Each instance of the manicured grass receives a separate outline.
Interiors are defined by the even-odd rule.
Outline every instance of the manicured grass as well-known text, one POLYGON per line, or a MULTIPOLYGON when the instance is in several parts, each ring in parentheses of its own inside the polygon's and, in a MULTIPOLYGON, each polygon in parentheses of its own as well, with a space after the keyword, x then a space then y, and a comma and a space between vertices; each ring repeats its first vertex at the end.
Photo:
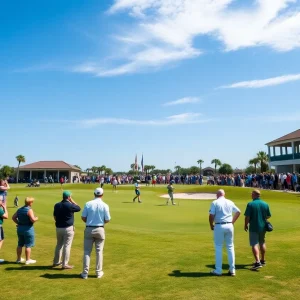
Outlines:
MULTIPOLYGON (((61 199, 61 187, 25 188, 19 185, 11 188, 8 203, 10 216, 4 225, 6 238, 0 256, 9 262, 0 265, 1 291, 1 299, 223 299, 299 299, 300 289, 299 244, 300 240, 300 196, 281 192, 262 191, 262 198, 268 202, 271 208, 274 231, 267 234, 267 266, 255 272, 249 270, 253 258, 248 242, 248 234, 243 231, 244 217, 240 217, 235 226, 235 241, 237 276, 234 278, 226 276, 216 278, 209 275, 214 263, 214 250, 212 236, 208 222, 208 212, 211 201, 180 200, 180 206, 165 206, 165 199, 158 196, 166 193, 166 187, 141 187, 143 204, 132 203, 134 191, 132 186, 119 187, 117 193, 112 192, 111 186, 105 186, 104 201, 109 204, 112 220, 106 227, 106 241, 104 255, 104 278, 96 279, 94 275, 95 257, 92 253, 90 276, 87 281, 79 279, 82 265, 84 223, 80 220, 80 213, 76 213, 75 222, 76 232, 72 247, 70 263, 75 265, 75 269, 64 271, 48 268, 52 263, 54 248, 56 243, 54 222, 52 217, 53 205, 61 199), (36 245, 32 252, 32 258, 38 260, 36 265, 24 266, 15 264, 16 228, 10 218, 16 209, 12 208, 13 199, 17 193, 22 203, 25 196, 30 195, 36 198, 33 208, 40 220, 35 224, 36 236, 36 245)), ((85 202, 92 199, 95 185, 77 184, 64 187, 73 191, 73 198, 83 207, 85 202)), ((225 188, 228 198, 233 200, 244 213, 246 205, 250 200, 250 188, 225 188)), ((218 187, 176 186, 176 192, 215 192, 218 187)), ((223 272, 228 273, 227 259, 224 248, 223 272)))

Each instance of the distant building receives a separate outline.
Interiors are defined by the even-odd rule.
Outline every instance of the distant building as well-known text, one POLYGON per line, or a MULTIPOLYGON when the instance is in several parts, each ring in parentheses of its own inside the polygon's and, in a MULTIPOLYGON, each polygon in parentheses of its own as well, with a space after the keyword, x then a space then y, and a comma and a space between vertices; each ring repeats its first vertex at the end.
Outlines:
POLYGON ((215 171, 215 169, 210 167, 205 167, 207 168, 203 168, 202 171, 203 175, 205 176, 209 176, 214 175, 215 171))
POLYGON ((33 179, 39 180, 39 181, 43 182, 45 177, 49 178, 50 174, 54 181, 58 182, 61 177, 68 177, 68 183, 72 183, 73 176, 79 177, 81 170, 73 165, 67 163, 63 161, 40 161, 37 162, 21 166, 20 169, 19 179, 27 181, 33 179))
POLYGON ((300 129, 281 137, 266 144, 268 147, 269 160, 269 164, 270 168, 275 167, 276 172, 280 173, 285 172, 300 172, 300 129))

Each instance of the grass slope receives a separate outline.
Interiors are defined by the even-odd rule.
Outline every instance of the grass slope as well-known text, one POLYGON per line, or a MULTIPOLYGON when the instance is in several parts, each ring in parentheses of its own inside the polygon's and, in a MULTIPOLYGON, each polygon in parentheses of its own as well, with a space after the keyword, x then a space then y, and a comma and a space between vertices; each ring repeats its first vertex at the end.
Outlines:
MULTIPOLYGON (((166 187, 141 187, 143 204, 132 203, 134 192, 133 187, 119 187, 117 193, 113 193, 110 186, 105 187, 104 201, 109 204, 112 220, 106 227, 106 241, 104 255, 104 277, 100 280, 95 278, 94 273, 95 256, 92 254, 90 275, 88 280, 81 280, 78 276, 82 267, 84 225, 80 218, 80 213, 76 213, 75 222, 76 232, 72 247, 70 263, 75 265, 75 269, 66 271, 48 268, 52 263, 54 248, 56 243, 54 222, 52 217, 53 205, 62 199, 60 187, 25 188, 21 186, 14 186, 9 193, 9 218, 4 225, 6 238, 0 254, 8 262, 0 265, 1 291, 1 299, 161 299, 257 299, 284 299, 291 297, 297 299, 300 292, 300 275, 299 257, 300 199, 298 195, 276 192, 262 191, 262 198, 270 204, 272 215, 271 221, 275 228, 273 232, 267 234, 267 266, 257 272, 249 271, 249 265, 254 262, 248 242, 248 234, 243 231, 243 216, 235 224, 235 241, 237 276, 233 278, 225 276, 218 278, 210 276, 209 272, 214 266, 214 252, 212 236, 208 223, 208 212, 211 201, 180 200, 180 206, 165 206, 165 199, 158 196, 166 193, 166 187), (34 210, 39 219, 35 226, 36 234, 36 245, 32 252, 32 258, 38 260, 36 265, 24 266, 15 264, 16 228, 11 218, 15 210, 11 204, 16 193, 22 201, 28 195, 35 197, 34 210)), ((235 202, 243 213, 251 195, 251 189, 225 187, 227 197, 235 202)), ((64 187, 72 190, 74 199, 83 207, 84 203, 93 198, 93 190, 96 186, 79 184, 64 187)), ((176 192, 215 192, 218 187, 176 186, 176 192)), ((228 271, 227 260, 224 248, 224 273, 228 271)))

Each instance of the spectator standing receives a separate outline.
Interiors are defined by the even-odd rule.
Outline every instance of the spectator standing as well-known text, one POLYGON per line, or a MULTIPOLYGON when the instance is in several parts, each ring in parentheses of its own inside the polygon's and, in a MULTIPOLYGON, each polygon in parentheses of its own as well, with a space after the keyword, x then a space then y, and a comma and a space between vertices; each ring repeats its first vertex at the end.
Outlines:
POLYGON ((265 255, 266 251, 265 236, 266 232, 265 227, 267 218, 268 220, 271 216, 269 206, 267 203, 260 199, 260 191, 255 189, 252 193, 252 197, 253 201, 248 203, 246 209, 245 214, 245 222, 244 229, 246 232, 249 230, 249 236, 250 245, 252 248, 252 252, 254 256, 255 260, 252 269, 255 270, 262 267, 266 265, 265 255), (249 229, 248 228, 249 223, 250 225, 249 229))
MULTIPOLYGON (((3 244, 4 238, 3 221, 3 220, 8 218, 8 213, 6 208, 1 202, 0 205, 0 251, 1 249, 3 244)), ((0 263, 3 263, 5 261, 4 259, 0 259, 0 263)))
POLYGON ((80 275, 82 279, 87 279, 89 271, 90 263, 90 255, 94 244, 95 244, 96 256, 96 274, 97 278, 101 278, 104 274, 103 269, 103 251, 104 247, 105 235, 104 225, 109 222, 111 218, 109 211, 109 206, 101 200, 102 199, 104 192, 102 188, 96 188, 94 192, 94 199, 86 203, 82 213, 82 220, 86 223, 86 227, 84 233, 84 247, 83 266, 83 270, 80 275))
POLYGON ((74 236, 74 213, 80 211, 81 209, 73 199, 72 199, 70 191, 64 191, 62 195, 63 199, 61 202, 55 204, 53 214, 55 222, 56 228, 56 233, 57 243, 54 256, 53 263, 53 267, 62 265, 62 269, 73 269, 74 266, 69 265, 70 254, 71 250, 72 243, 74 236))
POLYGON ((17 225, 18 244, 17 249, 17 259, 16 263, 20 263, 24 261, 21 257, 22 249, 25 245, 25 250, 26 260, 25 265, 36 263, 36 260, 31 260, 31 248, 34 247, 35 241, 35 233, 33 224, 39 219, 34 214, 32 207, 35 198, 27 197, 25 200, 25 205, 17 210, 17 212, 13 215, 12 219, 17 225))
POLYGON ((215 257, 216 261, 215 265, 215 269, 210 273, 217 276, 222 276, 222 250, 224 242, 225 241, 227 252, 229 268, 228 275, 232 276, 236 276, 235 267, 235 262, 234 239, 234 229, 233 225, 240 216, 240 211, 238 207, 231 201, 225 198, 225 193, 222 189, 217 192, 217 200, 213 201, 210 208, 209 215, 209 221, 211 229, 214 231, 215 257))

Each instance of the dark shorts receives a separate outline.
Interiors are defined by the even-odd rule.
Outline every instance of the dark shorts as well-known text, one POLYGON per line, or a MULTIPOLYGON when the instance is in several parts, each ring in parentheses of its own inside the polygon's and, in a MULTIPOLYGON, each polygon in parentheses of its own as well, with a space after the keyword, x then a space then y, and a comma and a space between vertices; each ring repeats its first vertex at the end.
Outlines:
POLYGON ((18 235, 18 247, 22 247, 31 248, 34 246, 35 240, 35 236, 33 228, 32 228, 29 230, 23 230, 23 229, 18 227, 17 233, 18 235))
POLYGON ((139 190, 135 190, 136 195, 139 196, 140 195, 140 191, 139 190))
POLYGON ((249 232, 249 238, 250 246, 254 246, 258 244, 261 245, 265 243, 265 237, 266 231, 262 231, 264 232, 249 232))
POLYGON ((4 240, 4 231, 2 226, 0 226, 0 241, 4 240))

